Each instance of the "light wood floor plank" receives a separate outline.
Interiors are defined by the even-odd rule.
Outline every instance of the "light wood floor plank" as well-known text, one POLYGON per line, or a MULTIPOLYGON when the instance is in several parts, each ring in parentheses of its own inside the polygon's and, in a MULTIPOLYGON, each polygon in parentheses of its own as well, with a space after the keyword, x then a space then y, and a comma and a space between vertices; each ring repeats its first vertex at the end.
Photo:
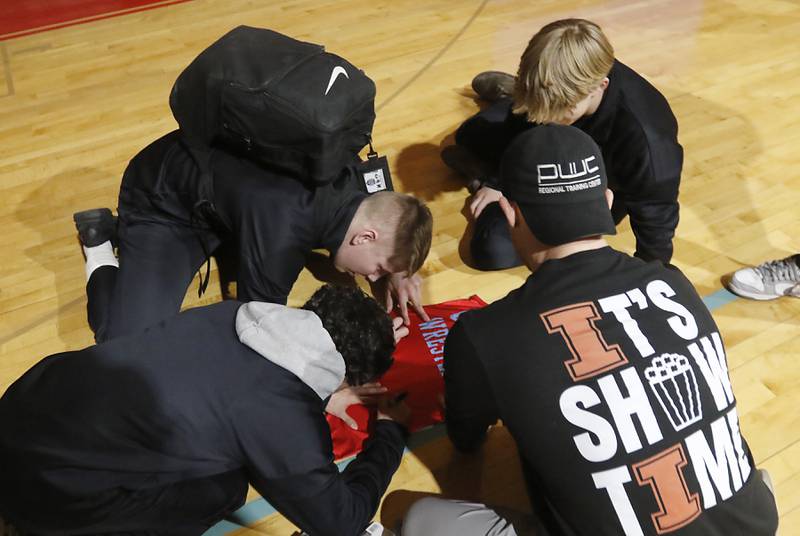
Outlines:
MULTIPOLYGON (((93 341, 86 322, 82 258, 71 220, 72 212, 96 206, 115 206, 120 178, 128 160, 146 144, 174 127, 166 99, 176 75, 199 51, 236 24, 264 26, 322 44, 363 68, 378 84, 375 146, 390 157, 395 185, 428 201, 435 216, 433 251, 422 272, 426 279, 425 298, 429 303, 476 294, 491 302, 522 283, 527 274, 524 269, 480 274, 462 262, 465 190, 459 179, 442 164, 438 155, 460 122, 479 108, 468 85, 474 73, 488 69, 514 70, 527 40, 543 23, 568 16, 588 17, 602 24, 621 59, 650 79, 669 99, 678 119, 686 158, 681 196, 682 220, 676 237, 674 261, 705 296, 721 289, 720 277, 742 266, 800 251, 798 232, 800 197, 800 62, 797 58, 800 4, 786 0, 684 0, 544 0, 540 2, 459 0, 390 0, 358 1, 278 0, 271 2, 199 0, 0 42, 9 56, 9 73, 0 69, 0 95, 13 87, 13 94, 0 99, 0 312, 0 392, 44 355, 84 347, 93 341)), ((724 337, 743 430, 758 461, 770 471, 778 489, 782 535, 800 535, 800 336, 800 299, 765 303, 737 300, 714 311, 724 337)), ((513 506, 526 505, 508 433, 499 427, 478 459, 457 458, 443 437, 406 456, 377 517, 391 525, 418 494, 461 489, 513 506), (463 482, 465 473, 474 475, 474 482, 463 482)), ((292 525, 276 514, 241 534, 290 534, 292 525)), ((290 304, 301 304, 319 283, 304 272, 290 298, 290 304)), ((192 306, 219 301, 215 270, 210 293, 198 300, 194 280, 183 305, 192 306)), ((631 252, 634 237, 625 223, 610 243, 631 252)))

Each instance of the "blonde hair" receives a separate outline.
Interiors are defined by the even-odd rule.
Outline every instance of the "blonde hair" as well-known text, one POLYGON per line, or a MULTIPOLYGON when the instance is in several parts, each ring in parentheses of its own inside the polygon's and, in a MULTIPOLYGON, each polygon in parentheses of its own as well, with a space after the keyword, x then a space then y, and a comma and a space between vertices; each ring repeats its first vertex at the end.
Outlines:
POLYGON ((374 224, 379 226, 394 237, 393 251, 389 260, 394 271, 406 271, 409 276, 415 273, 421 268, 429 252, 432 238, 432 216, 430 210, 424 203, 412 196, 395 192, 380 192, 368 196, 362 203, 364 217, 374 224))
POLYGON ((514 93, 514 113, 525 113, 530 121, 538 123, 556 122, 600 84, 610 71, 614 60, 613 48, 597 24, 583 19, 565 19, 549 23, 533 36, 521 58, 514 93))

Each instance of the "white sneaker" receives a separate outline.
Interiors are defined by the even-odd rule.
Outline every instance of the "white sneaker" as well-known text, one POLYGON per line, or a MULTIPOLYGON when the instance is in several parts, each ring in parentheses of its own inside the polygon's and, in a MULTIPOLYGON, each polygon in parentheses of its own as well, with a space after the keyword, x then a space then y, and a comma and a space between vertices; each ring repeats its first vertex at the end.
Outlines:
POLYGON ((737 295, 757 300, 769 300, 785 296, 791 296, 800 297, 800 271, 793 255, 784 259, 769 261, 757 266, 742 269, 735 272, 728 285, 730 290, 737 295))
POLYGON ((377 522, 372 522, 366 529, 362 536, 395 536, 394 532, 387 529, 377 522))

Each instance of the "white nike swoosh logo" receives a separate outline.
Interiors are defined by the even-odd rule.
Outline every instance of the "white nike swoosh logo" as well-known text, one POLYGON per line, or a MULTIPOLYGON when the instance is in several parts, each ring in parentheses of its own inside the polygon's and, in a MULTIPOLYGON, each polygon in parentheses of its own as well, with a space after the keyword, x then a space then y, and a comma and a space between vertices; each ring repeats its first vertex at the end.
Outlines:
POLYGON ((340 66, 335 66, 332 71, 327 87, 325 91, 324 96, 328 94, 332 86, 340 74, 342 74, 349 79, 348 75, 344 68, 340 66))

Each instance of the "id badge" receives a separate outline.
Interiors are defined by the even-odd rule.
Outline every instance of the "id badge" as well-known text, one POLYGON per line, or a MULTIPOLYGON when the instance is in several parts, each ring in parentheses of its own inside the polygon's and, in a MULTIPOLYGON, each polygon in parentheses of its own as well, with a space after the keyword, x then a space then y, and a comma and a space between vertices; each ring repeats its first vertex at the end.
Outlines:
POLYGON ((387 158, 384 156, 378 156, 377 153, 370 153, 366 160, 357 165, 357 169, 361 180, 359 184, 360 189, 368 194, 371 194, 383 191, 393 191, 393 186, 387 158))

